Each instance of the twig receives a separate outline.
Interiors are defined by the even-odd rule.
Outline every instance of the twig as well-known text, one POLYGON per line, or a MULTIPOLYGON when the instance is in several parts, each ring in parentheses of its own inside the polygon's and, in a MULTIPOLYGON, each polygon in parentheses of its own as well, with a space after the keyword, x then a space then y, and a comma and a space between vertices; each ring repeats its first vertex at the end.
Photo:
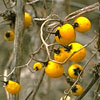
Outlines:
MULTIPOLYGON (((97 44, 98 54, 97 55, 98 59, 98 63, 100 63, 100 18, 99 19, 99 26, 98 24, 99 28, 99 34, 97 44)), ((93 100, 97 100, 98 94, 99 89, 100 91, 100 81, 99 79, 99 83, 97 87, 96 91, 94 91, 94 96, 93 100)), ((99 8, 99 13, 100 11, 100 6, 99 8)), ((100 3, 100 0, 97 1, 100 3)), ((98 15, 100 16, 100 14, 98 15)))
POLYGON ((40 0, 32 0, 32 1, 25 3, 28 5, 38 2, 40 0))
POLYGON ((3 0, 3 2, 6 8, 8 9, 12 8, 16 5, 16 1, 15 3, 12 3, 14 4, 9 7, 6 5, 10 3, 10 0, 6 3, 5 0, 3 0))
POLYGON ((7 100, 11 100, 9 98, 9 94, 7 90, 6 91, 6 87, 5 89, 7 100))
POLYGON ((10 25, 11 23, 11 21, 7 21, 6 23, 6 21, 2 21, 1 23, 0 21, 0 27, 3 27, 5 25, 10 25))
MULTIPOLYGON (((94 97, 93 100, 97 100, 97 97, 98 97, 98 92, 100 90, 100 82, 99 82, 99 84, 98 84, 97 89, 94 91, 94 97)), ((100 81, 100 80, 99 80, 100 81)))
POLYGON ((25 99, 25 100, 29 100, 28 99, 31 95, 33 92, 33 90, 32 90, 25 99))
POLYGON ((100 4, 99 3, 99 2, 96 3, 91 5, 84 8, 78 10, 74 12, 69 14, 69 15, 64 18, 64 20, 65 22, 73 19, 81 15, 82 14, 93 11, 94 10, 99 9, 100 4))
POLYGON ((32 100, 34 100, 35 97, 37 93, 42 82, 45 74, 45 70, 44 70, 41 76, 40 80, 36 89, 34 92, 34 94, 32 96, 32 100))
POLYGON ((47 4, 46 0, 43 0, 43 4, 46 14, 47 12, 47 4))
POLYGON ((50 21, 60 21, 57 19, 50 19, 46 20, 41 26, 41 30, 40 28, 41 33, 40 36, 42 41, 45 46, 48 56, 49 60, 50 59, 50 55, 48 47, 49 46, 45 41, 43 37, 43 28, 46 23, 50 21))
POLYGON ((37 93, 42 82, 45 74, 45 73, 44 69, 43 72, 41 76, 40 80, 35 91, 32 90, 25 99, 25 100, 29 100, 28 99, 32 94, 32 100, 34 100, 37 93))
POLYGON ((95 74, 93 78, 85 90, 81 96, 76 99, 77 100, 81 100, 87 93, 89 91, 99 78, 99 75, 97 74, 95 74))
MULTIPOLYGON (((100 54, 100 18, 99 19, 99 26, 98 24, 99 28, 99 34, 97 44, 98 50, 100 54)), ((100 5, 100 0, 98 0, 99 2, 100 5)), ((99 10, 100 12, 100 7, 99 10)), ((98 15, 100 16, 100 14, 98 15)))
POLYGON ((7 5, 5 1, 6 0, 3 0, 3 2, 6 8, 8 9, 7 5))
MULTIPOLYGON (((43 42, 40 47, 35 51, 30 54, 31 56, 32 54, 32 56, 30 57, 34 58, 32 57, 33 56, 36 54, 39 53, 39 52, 44 45, 43 42)), ((51 34, 48 34, 48 35, 45 40, 46 41, 47 41, 51 34)))
MULTIPOLYGON (((71 0, 70 4, 72 7, 79 8, 80 9, 86 7, 87 5, 80 3, 72 1, 71 0)), ((100 12, 97 10, 95 10, 94 13, 99 14, 100 14, 100 12)))
POLYGON ((59 19, 61 18, 56 14, 52 14, 52 13, 45 18, 33 18, 33 20, 38 21, 45 21, 53 17, 55 17, 59 19))

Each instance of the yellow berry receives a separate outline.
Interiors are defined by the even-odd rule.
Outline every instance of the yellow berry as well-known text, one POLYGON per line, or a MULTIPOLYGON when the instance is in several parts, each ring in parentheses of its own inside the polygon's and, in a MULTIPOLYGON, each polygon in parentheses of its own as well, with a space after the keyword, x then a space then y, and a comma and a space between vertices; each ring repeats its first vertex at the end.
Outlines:
POLYGON ((24 28, 25 28, 29 27, 30 23, 31 25, 32 19, 29 13, 25 12, 24 23, 24 28))
POLYGON ((80 96, 83 92, 83 87, 81 85, 77 84, 72 88, 72 96, 80 96))
POLYGON ((70 59, 71 61, 75 62, 79 62, 83 60, 86 56, 86 49, 84 47, 82 50, 81 48, 83 47, 83 45, 79 43, 73 42, 75 43, 71 43, 67 46, 71 46, 72 48, 68 51, 69 55, 71 55, 75 52, 80 49, 80 51, 79 51, 73 55, 70 59))
POLYGON ((85 17, 77 17, 79 18, 75 19, 74 23, 74 27, 76 31, 83 33, 88 32, 86 31, 90 30, 91 26, 91 23, 89 19, 85 17))
POLYGON ((49 61, 47 65, 46 67, 45 65, 45 73, 49 76, 53 78, 57 78, 63 75, 64 71, 64 67, 60 64, 55 63, 51 61, 49 61))
POLYGON ((6 89, 9 93, 14 94, 18 94, 19 93, 21 89, 21 85, 16 82, 15 82, 11 80, 9 80, 6 86, 6 89))
POLYGON ((56 42, 58 42, 60 44, 64 45, 68 45, 70 43, 74 42, 76 38, 76 34, 72 25, 70 24, 66 24, 62 25, 62 26, 57 28, 56 30, 55 37, 56 42))
POLYGON ((35 64, 34 62, 33 69, 37 71, 38 71, 42 69, 42 64, 40 62, 36 62, 35 64))
POLYGON ((54 60, 56 61, 63 62, 67 59, 69 55, 65 50, 65 48, 60 48, 56 50, 54 50, 54 60))
POLYGON ((14 32, 12 31, 7 31, 4 35, 4 39, 8 41, 13 41, 14 39, 14 32))
POLYGON ((77 79, 77 78, 79 74, 83 69, 82 66, 81 66, 78 64, 72 64, 68 69, 68 74, 71 78, 76 79, 77 79))

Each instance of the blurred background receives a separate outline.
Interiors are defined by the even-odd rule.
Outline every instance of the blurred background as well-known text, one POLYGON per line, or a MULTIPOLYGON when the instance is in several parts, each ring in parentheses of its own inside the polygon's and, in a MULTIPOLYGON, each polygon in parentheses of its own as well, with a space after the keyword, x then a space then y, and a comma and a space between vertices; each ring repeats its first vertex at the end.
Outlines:
MULTIPOLYGON (((53 0, 53 4, 52 6, 52 1, 50 0, 38 0, 39 1, 31 5, 27 5, 26 4, 25 9, 32 17, 32 18, 36 17, 43 18, 48 16, 51 12, 52 9, 54 14, 56 14, 62 19, 67 15, 72 12, 82 8, 89 5, 96 3, 99 0, 53 0), (46 10, 43 8, 47 8, 46 10), (45 2, 45 1, 46 1, 46 5, 45 2)), ((51 78, 46 75, 45 74, 43 81, 35 98, 35 100, 60 100, 61 97, 64 96, 64 90, 68 88, 69 90, 69 86, 63 76, 59 78, 55 79, 51 78)), ((41 43, 40 37, 39 35, 40 31, 40 27, 42 22, 36 21, 35 22, 34 19, 29 28, 25 29, 24 33, 24 37, 23 44, 24 42, 23 49, 24 47, 23 60, 23 64, 25 64, 27 62, 29 58, 29 54, 33 51, 37 50, 40 47, 41 43)), ((23 68, 21 71, 21 77, 20 81, 22 86, 22 89, 19 95, 20 95, 20 100, 25 100, 25 99, 29 93, 33 90, 35 90, 42 74, 43 70, 39 71, 41 72, 31 73, 27 68, 23 68)), ((6 41, 4 38, 4 34, 6 31, 10 30, 10 26, 8 25, 0 25, 0 75, 3 75, 4 71, 6 68, 9 60, 12 54, 13 48, 13 41, 11 42, 6 41)), ((98 24, 100 16, 100 11, 96 10, 95 11, 87 13, 81 16, 85 16, 87 17, 91 20, 92 26, 91 30, 87 32, 85 33, 87 34, 81 34, 77 32, 76 33, 76 42, 79 42, 84 45, 85 44, 89 42, 95 35, 95 29, 98 33, 98 24)), ((97 59, 98 58, 94 57, 89 64, 85 71, 80 83, 84 88, 88 85, 89 81, 91 81, 92 75, 91 71, 93 66, 97 63, 97 59)), ((94 51, 95 49, 96 42, 87 47, 87 55, 85 59, 81 62, 79 64, 83 66, 89 58, 94 51)), ((82 100, 93 100, 94 92, 98 84, 98 81, 91 89, 87 94, 82 100)), ((6 94, 2 84, 0 81, 0 100, 6 100, 6 94)), ((45 52, 46 51, 42 50, 41 51, 37 56, 38 58, 43 60, 46 56, 45 52)), ((6 10, 6 8, 3 2, 3 0, 0 0, 0 13, 5 10, 6 10)), ((67 70, 68 66, 72 64, 72 62, 70 62, 64 65, 66 73, 67 73, 67 70)), ((30 65, 31 69, 33 69, 32 68, 34 61, 32 61, 30 65)), ((0 22, 4 21, 3 20, 2 16, 1 18, 0 16, 0 22)), ((72 100, 75 100, 76 97, 72 97, 72 100)), ((0 80, 4 78, 0 77, 0 80)), ((98 99, 99 100, 100 100, 100 98, 98 99)))

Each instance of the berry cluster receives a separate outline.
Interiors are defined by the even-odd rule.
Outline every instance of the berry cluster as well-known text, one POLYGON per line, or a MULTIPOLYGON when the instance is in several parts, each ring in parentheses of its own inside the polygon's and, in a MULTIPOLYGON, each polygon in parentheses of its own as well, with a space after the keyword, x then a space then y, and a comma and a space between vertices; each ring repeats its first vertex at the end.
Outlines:
MULTIPOLYGON (((41 70, 43 66, 44 68, 45 66, 45 73, 52 78, 56 78, 60 77, 65 73, 63 65, 61 63, 63 63, 65 61, 67 63, 66 59, 70 58, 68 59, 71 61, 77 63, 77 62, 81 62, 86 56, 86 49, 82 44, 75 42, 76 36, 75 30, 76 31, 83 33, 87 32, 91 27, 91 23, 88 18, 84 17, 79 17, 76 19, 75 20, 73 25, 69 24, 65 24, 57 27, 56 30, 56 32, 52 34, 55 34, 55 39, 58 44, 62 46, 63 47, 60 47, 56 49, 54 49, 54 60, 58 62, 61 62, 59 63, 58 63, 51 61, 45 62, 39 63, 41 62, 37 62, 33 65, 33 69, 35 69, 37 71, 41 70)), ((78 77, 78 76, 83 69, 81 65, 77 64, 72 64, 68 69, 68 73, 69 77, 73 79, 77 79, 78 77)), ((80 96, 83 92, 83 87, 77 83, 72 89, 72 95, 75 96, 80 96)))

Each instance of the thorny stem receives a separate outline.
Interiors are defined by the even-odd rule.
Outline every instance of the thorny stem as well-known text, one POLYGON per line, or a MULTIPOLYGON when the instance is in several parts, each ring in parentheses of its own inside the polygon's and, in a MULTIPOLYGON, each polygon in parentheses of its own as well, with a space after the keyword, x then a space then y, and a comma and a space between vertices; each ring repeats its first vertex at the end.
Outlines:
POLYGON ((80 78, 83 72, 89 63, 93 58, 96 54, 98 52, 96 51, 89 59, 83 67, 83 69, 79 74, 77 79, 74 83, 67 92, 67 90, 64 91, 64 94, 68 95, 73 87, 76 85, 80 78))

